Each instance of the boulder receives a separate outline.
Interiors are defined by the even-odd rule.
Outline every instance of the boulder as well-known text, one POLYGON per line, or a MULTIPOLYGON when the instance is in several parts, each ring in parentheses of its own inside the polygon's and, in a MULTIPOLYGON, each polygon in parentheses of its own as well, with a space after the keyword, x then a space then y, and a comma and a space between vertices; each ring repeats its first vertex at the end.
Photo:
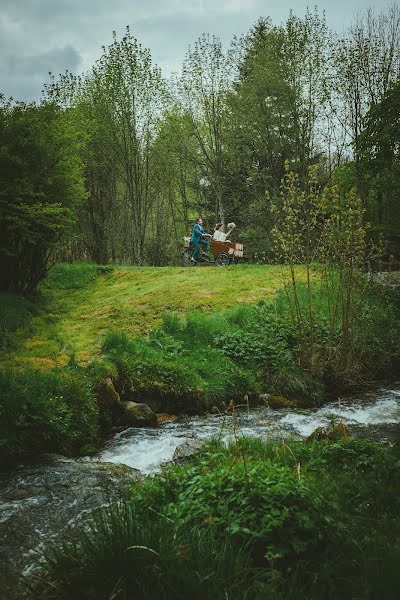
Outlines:
POLYGON ((331 422, 326 428, 320 427, 317 428, 308 436, 307 441, 335 441, 339 439, 345 438, 350 436, 350 430, 348 426, 344 423, 339 421, 340 422, 331 422))
POLYGON ((120 404, 120 397, 114 386, 113 382, 110 377, 97 382, 96 387, 97 396, 101 405, 107 408, 111 408, 116 405, 120 404))
POLYGON ((178 446, 175 450, 173 457, 173 462, 181 462, 186 460, 198 453, 202 446, 203 446, 203 442, 199 440, 194 439, 189 441, 189 440, 178 446))
POLYGON ((157 417, 156 415, 147 404, 129 401, 120 403, 120 410, 118 418, 119 424, 131 427, 153 426, 157 424, 157 417))
POLYGON ((175 415, 167 413, 156 413, 157 422, 160 424, 163 423, 173 422, 177 420, 178 417, 175 415))
POLYGON ((280 395, 262 394, 259 396, 259 400, 271 408, 296 408, 299 404, 295 401, 280 395))

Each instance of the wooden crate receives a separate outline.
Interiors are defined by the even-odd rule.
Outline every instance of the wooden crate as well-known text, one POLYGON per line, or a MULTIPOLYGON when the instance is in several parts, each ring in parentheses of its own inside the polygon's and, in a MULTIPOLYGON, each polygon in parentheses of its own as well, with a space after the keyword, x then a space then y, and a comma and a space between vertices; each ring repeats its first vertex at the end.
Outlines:
POLYGON ((238 243, 234 242, 224 242, 217 240, 212 240, 212 252, 215 258, 220 254, 224 252, 225 253, 235 258, 243 258, 243 244, 238 243))

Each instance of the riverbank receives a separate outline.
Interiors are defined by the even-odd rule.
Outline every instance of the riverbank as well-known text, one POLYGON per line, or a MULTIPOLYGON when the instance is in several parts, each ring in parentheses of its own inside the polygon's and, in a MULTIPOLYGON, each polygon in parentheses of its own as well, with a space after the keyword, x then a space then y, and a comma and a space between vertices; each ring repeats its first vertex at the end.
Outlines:
MULTIPOLYGON (((226 411, 235 404, 299 407, 318 406, 334 396, 347 394, 357 388, 395 377, 399 370, 400 343, 397 334, 400 327, 400 311, 396 291, 371 283, 356 303, 360 310, 351 326, 351 340, 343 339, 343 331, 329 328, 329 299, 321 295, 316 271, 313 290, 312 353, 304 350, 308 334, 306 322, 299 330, 291 316, 291 305, 283 284, 281 267, 239 266, 228 270, 210 269, 207 279, 213 303, 204 305, 198 269, 112 269, 89 265, 58 265, 44 284, 35 302, 8 296, 2 310, 8 323, 0 370, 0 389, 3 413, 0 435, 0 458, 5 462, 45 452, 58 452, 68 456, 83 455, 96 449, 115 427, 156 424, 156 412, 192 415, 226 411), (77 345, 66 362, 65 345, 53 353, 49 350, 64 330, 77 345), (183 293, 178 294, 175 304, 167 304, 164 296, 183 279, 187 282, 183 293), (132 335, 131 322, 146 324, 146 335, 132 335), (143 314, 137 306, 145 297, 149 303, 143 314), (270 297, 260 283, 262 278, 270 290, 270 297), (245 303, 241 294, 246 286, 248 291, 245 303), (13 307, 15 313, 4 311, 4 306, 13 307), (86 346, 86 356, 77 350, 86 346), (129 294, 137 299, 129 305, 129 294), (155 313, 148 323, 149 311, 155 313), (14 326, 25 320, 25 326, 14 326), (255 304, 255 289, 259 295, 255 304)), ((297 287, 297 302, 306 308, 310 295, 300 282, 297 287)))
MULTIPOLYGON (((68 532, 88 523, 91 510, 111 501, 120 499, 132 482, 143 476, 160 472, 163 465, 174 460, 180 461, 196 453, 203 444, 215 438, 226 443, 246 436, 264 443, 290 447, 299 440, 304 440, 316 429, 329 427, 332 422, 341 423, 353 435, 359 438, 392 443, 397 439, 400 420, 400 388, 382 388, 369 394, 328 404, 320 408, 300 409, 287 408, 275 409, 264 407, 248 411, 244 409, 233 414, 183 418, 163 425, 158 428, 132 428, 116 433, 96 456, 70 460, 59 456, 46 456, 32 464, 21 464, 0 478, 0 530, 3 546, 1 550, 2 563, 7 571, 7 577, 1 581, 0 595, 7 600, 19 600, 28 580, 22 573, 28 576, 40 566, 41 552, 52 545, 53 538, 57 548, 68 532)), ((164 503, 161 499, 157 511, 164 503)))
POLYGON ((284 600, 340 598, 344 600, 375 597, 397 598, 400 581, 397 565, 400 557, 398 520, 400 488, 399 449, 349 437, 341 438, 341 428, 335 441, 300 444, 294 442, 274 443, 258 438, 237 437, 227 446, 215 440, 205 445, 197 454, 182 465, 166 467, 162 473, 133 486, 125 500, 97 512, 80 528, 47 549, 41 572, 31 583, 34 587, 33 597, 50 600, 65 598, 92 600, 111 595, 117 599, 129 597, 180 600, 188 597, 217 600, 227 598, 260 600, 266 597, 284 600))

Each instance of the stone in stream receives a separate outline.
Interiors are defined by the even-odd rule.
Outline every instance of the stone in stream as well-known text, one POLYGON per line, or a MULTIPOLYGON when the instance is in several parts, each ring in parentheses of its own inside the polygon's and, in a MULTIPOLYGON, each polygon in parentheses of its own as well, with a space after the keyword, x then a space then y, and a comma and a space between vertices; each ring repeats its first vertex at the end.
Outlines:
POLYGON ((118 393, 115 388, 111 378, 106 378, 106 379, 98 381, 96 385, 96 392, 100 405, 110 409, 116 405, 120 403, 120 397, 118 393))
POLYGON ((194 439, 189 441, 189 440, 178 446, 175 450, 173 457, 173 462, 179 462, 184 461, 198 453, 202 446, 204 442, 199 440, 194 439))
POLYGON ((289 399, 281 395, 261 394, 259 397, 259 401, 273 409, 279 408, 295 408, 298 406, 298 402, 289 399))
POLYGON ((2 574, 0 578, 0 599, 5 600, 18 600, 29 597, 22 573, 28 574, 37 567, 41 549, 72 527, 82 522, 91 510, 121 497, 125 488, 140 477, 139 472, 126 466, 100 462, 68 459, 57 455, 47 455, 39 463, 32 465, 22 465, 9 474, 4 473, 0 474, 0 560, 2 574))
POLYGON ((147 404, 129 401, 127 402, 121 402, 119 406, 118 421, 120 425, 124 425, 131 427, 153 426, 158 424, 157 417, 147 404))
POLYGON ((156 415, 147 404, 130 401, 121 401, 120 395, 117 391, 111 378, 107 378, 96 383, 96 391, 100 404, 110 410, 110 414, 112 414, 114 422, 119 425, 130 427, 155 426, 158 423, 156 415))
POLYGON ((327 428, 320 427, 316 428, 307 438, 307 441, 335 441, 344 438, 349 437, 350 433, 349 426, 344 423, 339 421, 330 423, 327 428))

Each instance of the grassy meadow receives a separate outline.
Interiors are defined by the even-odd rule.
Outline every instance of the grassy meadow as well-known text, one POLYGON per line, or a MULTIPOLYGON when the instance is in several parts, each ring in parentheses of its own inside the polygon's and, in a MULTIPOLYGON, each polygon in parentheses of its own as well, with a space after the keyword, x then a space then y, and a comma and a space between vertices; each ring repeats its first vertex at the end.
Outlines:
POLYGON ((18 306, 14 297, 7 294, 0 295, 0 313, 3 344, 0 360, 3 365, 24 366, 28 364, 38 368, 48 368, 67 365, 72 355, 79 364, 84 364, 100 353, 102 340, 110 331, 123 331, 128 336, 144 335, 161 323, 163 315, 169 312, 188 313, 195 311, 214 312, 242 304, 253 304, 261 300, 270 301, 283 284, 284 277, 281 266, 240 265, 229 269, 208 267, 191 269, 174 267, 101 267, 90 264, 57 264, 39 288, 39 296, 34 304, 28 300, 18 299, 18 306), (12 348, 4 343, 4 337, 12 333, 12 348), (23 324, 19 327, 16 318, 23 324))

